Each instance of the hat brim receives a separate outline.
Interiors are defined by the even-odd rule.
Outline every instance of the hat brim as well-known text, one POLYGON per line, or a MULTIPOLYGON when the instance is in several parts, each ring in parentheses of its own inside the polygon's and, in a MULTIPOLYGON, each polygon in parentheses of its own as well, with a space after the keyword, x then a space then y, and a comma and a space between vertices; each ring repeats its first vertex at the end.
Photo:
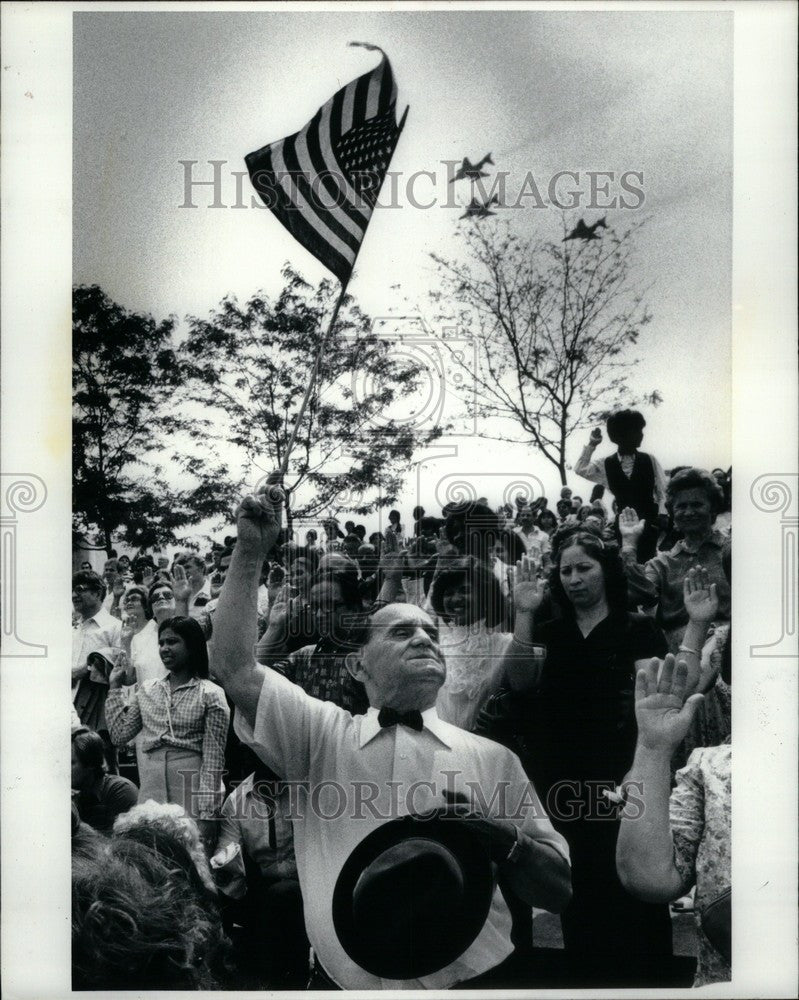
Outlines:
MULTIPOLYGON (((415 979, 434 974, 452 963, 468 949, 482 930, 489 913, 494 890, 494 873, 487 851, 468 829, 468 822, 441 809, 430 816, 407 816, 381 825, 358 844, 342 868, 337 880, 332 899, 332 913, 335 930, 343 949, 358 966, 375 976, 392 980, 415 979), (425 927, 401 941, 387 932, 379 947, 374 944, 381 938, 379 926, 371 926, 366 934, 354 918, 353 897, 356 884, 364 870, 385 851, 406 839, 422 837, 443 845, 457 858, 464 878, 464 898, 453 902, 451 915, 431 934, 425 927)), ((387 928, 393 923, 387 919, 387 928)))

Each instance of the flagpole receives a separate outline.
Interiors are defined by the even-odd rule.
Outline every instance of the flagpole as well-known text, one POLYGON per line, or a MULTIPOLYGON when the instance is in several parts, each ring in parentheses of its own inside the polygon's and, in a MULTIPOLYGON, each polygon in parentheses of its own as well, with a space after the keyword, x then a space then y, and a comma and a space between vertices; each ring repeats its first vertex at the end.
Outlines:
POLYGON ((291 453, 293 449, 299 429, 301 423, 315 385, 323 353, 333 327, 337 319, 340 308, 343 302, 352 272, 351 269, 350 275, 342 285, 329 322, 319 347, 306 391, 298 412, 284 455, 280 468, 281 479, 286 474, 291 453))
MULTIPOLYGON (((312 394, 319 371, 322 355, 344 299, 349 282, 353 274, 358 255, 363 245, 363 240, 356 251, 347 280, 342 282, 341 289, 328 325, 319 347, 306 391, 298 412, 280 467, 280 474, 281 480, 286 474, 291 453, 293 449, 300 426, 312 394)), ((397 138, 394 148, 394 152, 406 122, 409 106, 407 106, 398 127, 397 138)))

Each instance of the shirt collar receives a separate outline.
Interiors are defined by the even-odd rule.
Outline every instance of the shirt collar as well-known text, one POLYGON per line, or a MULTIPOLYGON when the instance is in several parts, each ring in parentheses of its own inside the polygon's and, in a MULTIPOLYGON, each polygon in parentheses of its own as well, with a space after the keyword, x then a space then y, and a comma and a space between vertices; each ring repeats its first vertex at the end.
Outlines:
MULTIPOLYGON (((196 675, 174 689, 176 691, 189 687, 195 686, 199 684, 200 678, 196 675)), ((169 681, 169 675, 167 672, 167 676, 156 680, 156 683, 166 687, 168 689, 170 688, 169 681)))
POLYGON ((697 550, 693 550, 687 547, 684 539, 679 540, 672 551, 675 553, 684 552, 690 555, 694 555, 700 551, 705 545, 712 545, 719 548, 723 548, 726 543, 726 537, 719 529, 712 528, 710 534, 702 543, 697 550))
POLYGON ((105 627, 110 623, 119 623, 120 620, 113 617, 106 609, 101 606, 99 610, 93 615, 83 620, 81 624, 86 625, 92 622, 101 628, 105 627))
MULTIPOLYGON (((425 728, 449 749, 452 745, 447 724, 438 717, 436 707, 433 706, 421 713, 425 728)), ((370 706, 365 716, 361 716, 361 724, 359 738, 359 748, 362 748, 382 731, 378 721, 379 709, 370 706)))

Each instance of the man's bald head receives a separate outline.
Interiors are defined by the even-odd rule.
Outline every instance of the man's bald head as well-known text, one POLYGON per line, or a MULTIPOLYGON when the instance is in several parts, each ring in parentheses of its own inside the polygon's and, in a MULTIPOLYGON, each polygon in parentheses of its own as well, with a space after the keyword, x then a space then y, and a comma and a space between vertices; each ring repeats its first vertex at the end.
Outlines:
POLYGON ((435 704, 438 692, 446 677, 445 661, 439 646, 437 626, 426 612, 411 604, 390 604, 379 609, 365 622, 363 631, 357 638, 359 649, 347 656, 347 666, 353 676, 364 684, 371 704, 377 708, 390 707, 400 711, 415 709, 422 711, 435 704))

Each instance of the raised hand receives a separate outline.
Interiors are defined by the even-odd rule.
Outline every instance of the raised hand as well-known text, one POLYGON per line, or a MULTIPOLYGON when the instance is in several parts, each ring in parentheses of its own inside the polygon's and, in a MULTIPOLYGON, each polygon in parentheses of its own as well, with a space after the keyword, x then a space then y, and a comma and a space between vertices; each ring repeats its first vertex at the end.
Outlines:
POLYGON ((125 581, 121 575, 117 575, 114 580, 112 587, 112 591, 115 603, 119 603, 125 592, 125 581))
POLYGON ((636 511, 633 508, 627 507, 620 512, 618 519, 618 523, 623 545, 628 544, 635 547, 645 528, 645 523, 643 519, 639 519, 636 511))
POLYGON ((122 625, 120 635, 123 648, 129 651, 134 632, 131 621, 130 616, 126 614, 123 614, 122 619, 122 625))
POLYGON ((537 575, 539 565, 530 556, 526 555, 516 563, 513 590, 513 603, 517 612, 524 612, 535 613, 541 605, 544 595, 544 585, 537 575))
POLYGON ((142 581, 144 587, 148 589, 154 581, 154 571, 152 567, 147 565, 143 568, 142 581))
POLYGON ((178 563, 173 569, 172 588, 176 602, 188 602, 191 595, 191 586, 188 580, 184 566, 178 563))
POLYGON ((668 653, 662 665, 657 658, 652 659, 646 667, 637 672, 635 690, 635 711, 638 728, 639 744, 650 750, 657 750, 670 755, 685 737, 700 703, 704 696, 700 694, 692 694, 686 699, 689 681, 687 664, 682 660, 675 664, 675 657, 668 653))
POLYGON ((690 621, 708 623, 715 619, 719 606, 716 583, 710 583, 707 571, 701 565, 689 570, 684 579, 684 602, 690 621))
POLYGON ((380 559, 379 568, 384 577, 387 581, 397 582, 401 581, 403 574, 408 564, 408 553, 404 550, 397 551, 384 551, 380 559))
POLYGON ((591 432, 589 440, 593 446, 597 446, 601 442, 603 437, 601 429, 595 427, 591 432))
POLYGON ((236 511, 237 527, 237 547, 256 552, 262 559, 267 557, 275 545, 281 528, 283 507, 285 496, 282 489, 277 483, 280 474, 272 473, 267 482, 257 494, 246 496, 236 511))
POLYGON ((129 664, 126 654, 124 652, 119 655, 116 663, 111 672, 109 678, 109 689, 112 690, 120 688, 126 684, 131 683, 128 674, 132 669, 129 664))

